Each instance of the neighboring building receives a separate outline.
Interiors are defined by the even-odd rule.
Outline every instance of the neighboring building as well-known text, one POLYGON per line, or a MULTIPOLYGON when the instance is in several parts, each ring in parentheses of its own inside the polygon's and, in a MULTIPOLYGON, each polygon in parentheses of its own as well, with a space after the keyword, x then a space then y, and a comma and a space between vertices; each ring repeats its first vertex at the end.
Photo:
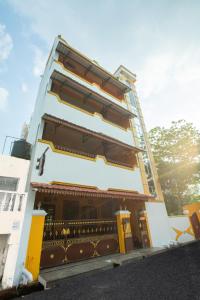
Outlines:
POLYGON ((17 253, 19 252, 19 248, 22 230, 24 223, 24 217, 27 198, 27 193, 25 193, 26 182, 29 168, 30 161, 24 159, 20 159, 12 156, 0 155, 0 286, 6 287, 14 285, 13 278, 15 277, 15 273, 17 261, 17 253))

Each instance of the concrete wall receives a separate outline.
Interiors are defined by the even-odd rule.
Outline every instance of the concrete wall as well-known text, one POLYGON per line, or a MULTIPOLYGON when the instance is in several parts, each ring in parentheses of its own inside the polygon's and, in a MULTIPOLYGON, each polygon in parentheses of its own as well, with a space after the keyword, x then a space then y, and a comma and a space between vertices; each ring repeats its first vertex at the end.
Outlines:
POLYGON ((147 202, 146 204, 145 202, 147 217, 149 227, 152 245, 154 247, 160 247, 165 246, 170 244, 171 240, 170 228, 169 224, 169 220, 166 209, 165 204, 163 203, 147 202))
POLYGON ((83 111, 81 111, 68 105, 65 103, 61 102, 60 98, 56 95, 51 93, 47 93, 45 99, 44 112, 50 115, 56 116, 57 118, 64 119, 75 124, 97 132, 102 133, 109 136, 119 140, 127 144, 131 145, 135 145, 132 133, 130 129, 125 130, 121 128, 114 124, 111 124, 98 114, 91 115, 83 111))
POLYGON ((4 155, 0 155, 0 176, 11 177, 19 178, 19 180, 17 192, 22 193, 25 191, 26 182, 29 169, 30 161, 14 157, 4 155))
POLYGON ((170 231, 172 239, 172 240, 176 241, 180 243, 183 243, 191 241, 195 239, 194 236, 194 232, 193 234, 192 227, 188 216, 182 216, 171 216, 169 217, 170 231))
POLYGON ((73 73, 63 67, 63 65, 55 61, 54 61, 52 65, 52 71, 55 70, 67 77, 68 77, 84 86, 85 87, 97 93, 113 102, 122 107, 127 108, 127 105, 125 101, 118 101, 120 100, 116 98, 102 89, 96 84, 95 83, 93 84, 87 81, 73 73))
POLYGON ((168 216, 164 203, 156 203, 150 202, 145 204, 146 208, 147 218, 150 231, 151 240, 152 242, 152 246, 156 247, 168 245, 171 243, 185 243, 191 241, 195 239, 190 221, 188 216, 168 216))
POLYGON ((143 188, 141 180, 139 167, 134 169, 135 170, 128 169, 118 166, 114 166, 110 164, 105 163, 104 159, 100 157, 97 157, 96 161, 83 158, 76 157, 53 152, 48 144, 41 143, 37 142, 36 153, 34 160, 34 167, 37 163, 37 158, 41 157, 47 147, 49 147, 49 149, 46 154, 46 158, 44 168, 44 172, 42 176, 38 176, 38 170, 33 167, 33 171, 31 181, 34 182, 51 183, 52 181, 83 185, 94 186, 100 189, 106 189, 111 188, 122 189, 135 190, 139 192, 143 193, 143 188))

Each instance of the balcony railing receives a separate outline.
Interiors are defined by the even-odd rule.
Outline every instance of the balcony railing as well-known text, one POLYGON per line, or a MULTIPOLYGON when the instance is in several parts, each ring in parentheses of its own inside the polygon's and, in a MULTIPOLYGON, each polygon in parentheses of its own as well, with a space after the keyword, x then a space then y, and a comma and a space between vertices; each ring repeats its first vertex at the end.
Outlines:
POLYGON ((44 230, 44 238, 43 236, 44 241, 65 239, 72 238, 80 238, 98 235, 115 234, 117 231, 117 227, 116 220, 111 219, 107 220, 97 219, 93 219, 87 220, 89 219, 85 220, 60 220, 48 221, 45 223, 44 230))
POLYGON ((25 203, 27 193, 22 193, 12 192, 0 190, 0 212, 11 211, 15 212, 19 212, 23 210, 25 203))

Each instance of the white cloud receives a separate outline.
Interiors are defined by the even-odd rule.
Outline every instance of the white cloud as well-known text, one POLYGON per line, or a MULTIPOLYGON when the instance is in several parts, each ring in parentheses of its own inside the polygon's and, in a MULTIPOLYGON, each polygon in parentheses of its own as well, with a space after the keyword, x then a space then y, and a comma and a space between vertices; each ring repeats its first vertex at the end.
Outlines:
POLYGON ((5 25, 0 24, 0 62, 7 59, 13 47, 13 42, 11 36, 6 32, 6 28, 5 25))
POLYGON ((24 81, 21 85, 21 89, 23 93, 27 93, 28 91, 28 87, 26 83, 24 81))
POLYGON ((173 56, 168 52, 150 57, 140 70, 139 75, 140 81, 139 79, 138 89, 142 104, 146 122, 149 128, 160 125, 168 126, 173 120, 184 119, 193 123, 200 129, 199 107, 200 93, 200 47, 191 47, 181 52, 173 52, 173 56))
POLYGON ((144 64, 141 70, 139 71, 141 80, 139 82, 138 86, 140 90, 143 97, 146 98, 151 96, 151 95, 160 93, 163 89, 165 89, 168 84, 170 81, 170 75, 171 67, 173 64, 174 58, 172 54, 167 53, 163 53, 161 54, 157 54, 148 58, 146 62, 144 64))
POLYGON ((9 93, 8 92, 5 88, 0 87, 0 111, 4 111, 7 105, 9 93))
POLYGON ((34 58, 33 74, 37 77, 41 75, 42 75, 42 74, 44 70, 47 59, 47 54, 44 54, 41 49, 36 46, 33 47, 35 57, 34 58))
POLYGON ((78 11, 70 7, 70 3, 68 3, 64 0, 59 0, 59 5, 53 0, 44 1, 36 0, 21 1, 15 0, 8 0, 12 6, 19 14, 28 18, 30 22, 32 31, 37 34, 43 39, 49 43, 52 43, 56 35, 61 34, 68 34, 72 33, 77 34, 77 27, 80 27, 79 37, 80 39, 82 35, 86 35, 87 31, 83 29, 84 25, 80 20, 77 15, 78 11))
MULTIPOLYGON (((17 0, 9 0, 11 7, 15 9, 18 14, 26 20, 29 27, 26 31, 35 34, 49 46, 51 45, 55 36, 61 34, 68 42, 85 54, 103 63, 112 70, 122 63, 136 73, 138 78, 137 87, 140 95, 146 123, 150 127, 169 124, 173 120, 180 118, 192 121, 200 128, 199 107, 200 83, 200 43, 198 38, 199 34, 199 4, 197 6, 184 3, 181 7, 178 3, 173 3, 173 10, 166 1, 160 6, 156 0, 154 4, 147 1, 145 5, 139 1, 127 1, 126 20, 120 23, 121 11, 120 1, 101 1, 97 4, 93 1, 85 4, 74 1, 59 0, 59 5, 53 0, 44 1, 36 0, 21 1, 17 0), (113 10, 112 27, 111 25, 109 10, 113 10), (133 19, 132 11, 137 11, 133 19), (108 8, 107 3, 114 6, 108 8)), ((34 67, 33 71, 35 76, 40 76, 47 58, 38 47, 35 51, 34 67)))

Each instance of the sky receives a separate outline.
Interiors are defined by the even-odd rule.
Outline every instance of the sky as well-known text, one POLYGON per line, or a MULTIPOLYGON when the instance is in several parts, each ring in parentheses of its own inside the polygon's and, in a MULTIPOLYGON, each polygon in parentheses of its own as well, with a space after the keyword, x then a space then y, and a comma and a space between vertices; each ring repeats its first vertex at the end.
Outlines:
MULTIPOLYGON (((6 136, 20 137, 21 129, 24 122, 29 122, 36 98, 40 81, 40 78, 55 37, 60 34, 72 46, 98 62, 102 66, 113 73, 121 63, 138 76, 136 86, 140 99, 146 125, 148 130, 156 126, 169 126, 171 122, 181 119, 191 122, 200 130, 200 10, 200 1, 196 0, 99 0, 0 0, 0 153, 6 136)), ((9 143, 7 143, 7 151, 9 151, 9 143)))

